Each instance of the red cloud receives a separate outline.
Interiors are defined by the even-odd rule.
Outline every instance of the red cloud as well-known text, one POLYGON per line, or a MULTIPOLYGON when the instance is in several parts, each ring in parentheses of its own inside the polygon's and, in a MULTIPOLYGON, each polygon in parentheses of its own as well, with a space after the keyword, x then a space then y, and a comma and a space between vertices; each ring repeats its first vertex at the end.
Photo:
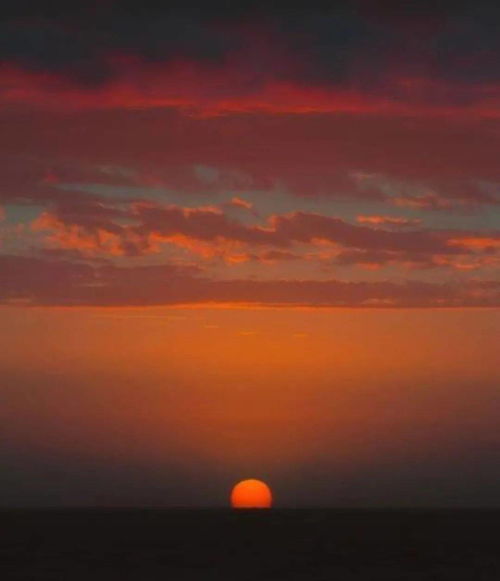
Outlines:
POLYGON ((359 215, 357 217, 357 221, 362 224, 368 224, 376 226, 408 227, 413 227, 418 226, 422 223, 422 219, 414 219, 399 217, 388 216, 372 215, 371 216, 359 215))
MULTIPOLYGON (((79 250, 89 254, 136 256, 159 251, 162 243, 187 249, 205 258, 221 257, 231 264, 251 260, 267 262, 300 258, 311 259, 311 252, 321 248, 325 258, 332 258, 338 265, 359 264, 369 266, 381 266, 398 262, 420 268, 448 267, 470 269, 492 265, 500 247, 500 235, 496 232, 451 231, 423 229, 408 231, 395 231, 360 225, 355 225, 338 218, 303 212, 275 215, 262 224, 247 225, 237 220, 228 218, 220 209, 211 207, 187 208, 149 203, 133 203, 126 209, 95 203, 77 203, 74 207, 69 204, 59 206, 52 211, 43 213, 33 224, 33 229, 51 232, 47 238, 51 244, 63 248, 79 250), (471 257, 464 261, 458 257, 471 257)), ((381 217, 371 217, 379 225, 381 217)))
MULTIPOLYGON (((481 211, 500 202, 500 134, 495 127, 500 114, 500 84, 484 62, 482 80, 475 76, 482 54, 445 57, 452 69, 438 65, 413 37, 382 23, 359 27, 336 12, 327 17, 328 34, 313 14, 304 13, 300 36, 290 20, 242 24, 238 18, 192 18, 163 42, 165 27, 173 22, 167 18, 145 38, 142 24, 136 32, 127 12, 109 28, 97 25, 96 32, 55 15, 43 20, 7 17, 9 33, 0 70, 2 142, 0 203, 43 208, 43 212, 14 252, 26 251, 45 237, 49 247, 37 251, 68 262, 46 260, 45 268, 77 304, 112 301, 112 288, 126 301, 222 301, 234 291, 234 300, 286 304, 285 290, 297 304, 401 305, 466 304, 469 299, 488 301, 486 287, 473 283, 461 290, 446 285, 426 287, 364 283, 351 283, 287 280, 270 282, 216 281, 169 269, 179 295, 164 284, 159 270, 116 269, 110 262, 161 251, 179 259, 187 250, 204 258, 221 258, 232 264, 249 261, 279 265, 293 272, 350 265, 472 270, 498 264, 498 232, 480 231, 481 211), (437 211, 429 222, 447 227, 422 228, 420 219, 391 217, 395 206, 411 208, 413 215, 437 211), (155 284, 143 296, 127 277, 134 272, 155 284), (62 55, 57 49, 77 31, 78 42, 62 55), (336 211, 358 216, 357 224, 328 214, 336 211), (363 203, 343 211, 331 201, 363 203), (474 214, 474 228, 465 229, 467 214, 474 214), (352 39, 332 33, 339 30, 352 32, 352 39), (82 271, 82 257, 95 265, 82 271)), ((62 289, 40 274, 41 286, 33 285, 33 300, 43 302, 46 283, 48 303, 62 301, 62 289)), ((33 208, 23 207, 11 213, 31 220, 33 208)), ((13 300, 31 300, 13 290, 13 300)), ((256 264, 239 267, 248 274, 256 264)), ((41 272, 39 263, 31 263, 34 272, 41 272)), ((437 29, 425 41, 437 40, 437 29)))
POLYGON ((104 62, 113 73, 106 83, 91 87, 80 88, 69 78, 46 71, 41 72, 29 71, 5 61, 0 68, 0 82, 3 87, 2 103, 28 104, 58 110, 62 109, 168 108, 172 107, 200 115, 252 112, 304 114, 333 113, 369 114, 401 116, 414 115, 428 117, 450 116, 497 119, 500 115, 500 88, 497 84, 459 86, 450 82, 421 77, 395 76, 382 79, 376 91, 364 90, 361 84, 357 87, 335 85, 307 86, 299 80, 285 80, 272 71, 257 78, 242 54, 233 56, 218 67, 186 59, 178 59, 154 64, 129 56, 110 55, 104 62), (457 103, 455 97, 459 90, 467 93, 469 99, 457 103))
POLYGON ((253 204, 250 202, 241 198, 237 197, 233 197, 227 205, 230 206, 237 208, 241 208, 243 209, 250 210, 253 208, 253 204))

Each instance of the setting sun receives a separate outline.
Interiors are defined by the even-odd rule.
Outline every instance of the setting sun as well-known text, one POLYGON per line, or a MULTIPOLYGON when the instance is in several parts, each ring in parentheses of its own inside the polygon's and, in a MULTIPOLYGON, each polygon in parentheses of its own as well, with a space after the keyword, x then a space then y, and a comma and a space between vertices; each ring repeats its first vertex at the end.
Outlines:
POLYGON ((233 488, 231 494, 231 506, 234 508, 270 508, 272 504, 272 494, 270 489, 267 484, 259 480, 253 479, 249 479, 238 482, 233 488))

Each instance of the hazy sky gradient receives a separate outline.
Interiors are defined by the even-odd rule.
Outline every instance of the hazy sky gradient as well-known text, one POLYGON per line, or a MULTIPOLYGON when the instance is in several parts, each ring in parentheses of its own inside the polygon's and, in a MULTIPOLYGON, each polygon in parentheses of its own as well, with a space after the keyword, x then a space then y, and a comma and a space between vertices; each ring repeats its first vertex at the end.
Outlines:
POLYGON ((3 380, 1 392, 2 460, 7 477, 2 484, 3 503, 206 504, 222 504, 231 481, 251 475, 268 479, 276 490, 276 502, 284 504, 498 504, 497 469, 494 459, 499 444, 497 424, 499 372, 497 358, 498 313, 485 310, 446 310, 298 311, 210 309, 112 309, 80 310, 10 309, 3 313, 12 333, 2 339, 0 362, 3 380))

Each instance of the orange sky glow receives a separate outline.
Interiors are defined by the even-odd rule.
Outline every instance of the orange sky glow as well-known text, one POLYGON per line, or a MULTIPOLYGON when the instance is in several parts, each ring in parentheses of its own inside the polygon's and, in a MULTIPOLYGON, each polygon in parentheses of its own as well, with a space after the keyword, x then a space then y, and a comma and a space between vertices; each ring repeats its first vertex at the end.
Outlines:
POLYGON ((117 463, 145 464, 153 473, 171 465, 226 473, 234 478, 253 472, 268 475, 278 482, 298 475, 306 464, 329 462, 337 480, 390 459, 391 463, 404 466, 414 458, 438 459, 440 454, 457 455, 467 439, 496 440, 497 410, 491 403, 499 377, 495 344, 498 314, 487 310, 353 310, 327 311, 208 309, 3 309, 2 314, 12 330, 8 341, 2 340, 0 360, 4 378, 1 420, 11 445, 27 454, 117 463))

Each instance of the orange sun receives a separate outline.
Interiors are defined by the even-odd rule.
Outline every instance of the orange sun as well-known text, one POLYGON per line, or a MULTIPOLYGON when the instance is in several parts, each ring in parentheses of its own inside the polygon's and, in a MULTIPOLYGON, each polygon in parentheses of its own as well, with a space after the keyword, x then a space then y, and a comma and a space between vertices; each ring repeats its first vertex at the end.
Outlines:
POLYGON ((262 481, 254 479, 249 479, 238 482, 232 489, 230 500, 232 508, 270 508, 272 503, 272 494, 270 488, 262 481))

